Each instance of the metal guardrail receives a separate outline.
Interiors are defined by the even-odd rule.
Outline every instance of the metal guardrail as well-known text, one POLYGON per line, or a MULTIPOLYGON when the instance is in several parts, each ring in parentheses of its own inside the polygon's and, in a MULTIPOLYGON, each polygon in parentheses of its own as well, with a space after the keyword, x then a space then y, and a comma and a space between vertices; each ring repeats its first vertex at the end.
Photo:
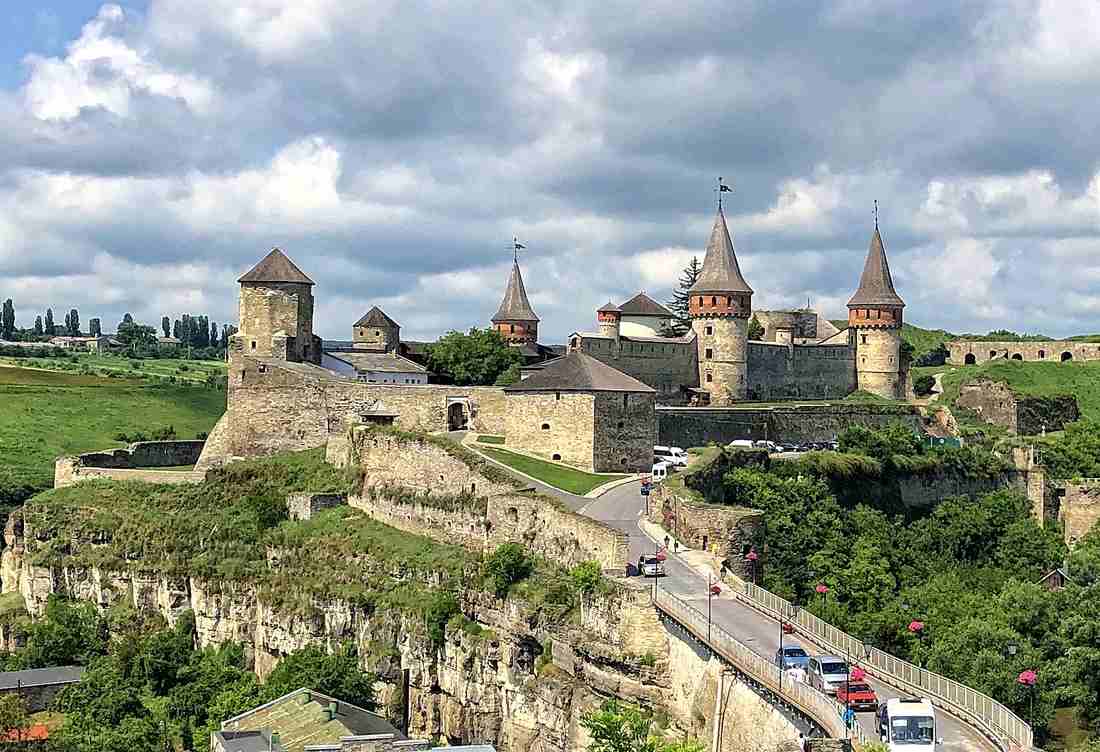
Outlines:
MULTIPOLYGON (((869 673, 915 694, 923 695, 967 721, 998 743, 1003 750, 1023 749, 1031 750, 1033 742, 1033 729, 1001 703, 960 683, 895 657, 876 648, 871 648, 869 657, 860 663, 869 673)), ((862 656, 866 653, 864 644, 804 609, 799 609, 794 618, 789 617, 792 607, 788 601, 762 588, 728 573, 727 578, 735 581, 743 592, 737 594, 778 620, 784 620, 796 625, 818 644, 840 655, 862 656)))
MULTIPOLYGON (((815 720, 833 738, 845 738, 846 734, 843 718, 843 706, 806 684, 783 679, 779 667, 753 651, 688 603, 666 591, 658 589, 654 599, 655 606, 689 631, 703 644, 771 691, 785 699, 815 720)), ((871 741, 858 723, 853 723, 847 733, 855 746, 860 747, 871 741)))

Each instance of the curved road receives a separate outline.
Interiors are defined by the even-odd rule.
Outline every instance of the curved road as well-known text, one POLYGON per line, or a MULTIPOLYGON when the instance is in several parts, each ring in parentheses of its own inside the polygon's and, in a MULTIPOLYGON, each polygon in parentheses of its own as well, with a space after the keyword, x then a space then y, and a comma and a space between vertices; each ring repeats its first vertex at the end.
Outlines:
MULTIPOLYGON (((639 524, 644 511, 644 501, 640 494, 640 482, 634 481, 612 489, 595 499, 577 496, 538 482, 531 483, 540 491, 556 496, 574 510, 605 523, 627 534, 629 538, 630 561, 636 562, 642 553, 654 553, 656 542, 643 531, 639 524)), ((763 657, 772 661, 779 646, 779 627, 777 622, 730 596, 714 598, 711 605, 713 621, 763 657)), ((670 553, 665 565, 666 576, 661 578, 658 586, 686 601, 700 602, 699 609, 705 611, 709 583, 706 578, 688 566, 674 554, 670 553)), ((945 741, 937 752, 997 752, 998 748, 976 729, 939 709, 937 715, 937 735, 945 741)), ((869 737, 877 736, 873 712, 857 713, 857 719, 869 737)), ((907 696, 892 687, 869 679, 879 698, 907 696)), ((821 653, 811 644, 786 636, 784 644, 798 643, 811 655, 821 653)), ((505 470, 511 469, 486 457, 505 470)))

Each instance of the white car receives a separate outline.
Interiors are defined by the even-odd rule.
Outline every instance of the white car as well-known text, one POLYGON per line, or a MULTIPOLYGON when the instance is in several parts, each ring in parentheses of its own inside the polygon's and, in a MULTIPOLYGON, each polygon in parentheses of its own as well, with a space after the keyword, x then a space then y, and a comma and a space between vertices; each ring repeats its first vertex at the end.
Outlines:
POLYGON ((751 440, 733 440, 726 446, 734 448, 746 448, 750 449, 754 447, 754 442, 751 440))
POLYGON ((936 737, 937 726, 935 709, 929 701, 922 699, 892 698, 880 705, 877 714, 877 723, 880 740, 889 747, 890 752, 934 752, 937 745, 942 745, 943 740, 936 737))
POLYGON ((650 556, 644 555, 639 558, 638 565, 638 570, 641 575, 645 577, 657 577, 666 575, 663 563, 655 556, 650 556))
POLYGON ((653 447, 654 456, 655 460, 668 463, 672 468, 681 467, 685 467, 688 463, 688 456, 682 448, 657 445, 653 447))
POLYGON ((848 679, 848 668, 844 659, 836 656, 811 656, 806 667, 809 683, 825 694, 835 695, 837 686, 843 684, 848 679))
POLYGON ((663 461, 654 463, 651 470, 651 480, 655 483, 664 480, 667 476, 670 470, 670 465, 666 462, 663 461))

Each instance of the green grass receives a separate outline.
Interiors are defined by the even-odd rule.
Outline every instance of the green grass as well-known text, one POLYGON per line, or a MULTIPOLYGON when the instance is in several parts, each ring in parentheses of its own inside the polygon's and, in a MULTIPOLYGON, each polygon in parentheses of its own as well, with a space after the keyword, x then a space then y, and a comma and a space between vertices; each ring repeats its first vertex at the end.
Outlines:
POLYGON ((135 359, 120 355, 89 353, 74 353, 64 358, 44 357, 32 358, 0 357, 0 365, 18 366, 60 372, 75 372, 90 376, 121 376, 148 380, 163 381, 175 378, 177 383, 204 384, 209 376, 222 377, 227 373, 227 364, 222 361, 176 359, 135 359))
POLYGON ((477 440, 479 443, 499 445, 503 445, 505 442, 505 436, 489 435, 483 435, 478 436, 477 440))
POLYGON ((209 432, 225 409, 226 392, 206 387, 151 384, 139 381, 102 378, 72 373, 5 367, 0 367, 0 498, 5 485, 26 484, 36 489, 52 486, 53 464, 56 457, 121 446, 113 437, 120 432, 131 433, 172 426, 179 438, 194 438, 198 432, 209 432))
POLYGON ((488 456, 512 468, 552 486, 573 494, 582 495, 607 482, 624 477, 620 474, 593 474, 553 462, 536 459, 504 450, 485 448, 478 449, 488 456))

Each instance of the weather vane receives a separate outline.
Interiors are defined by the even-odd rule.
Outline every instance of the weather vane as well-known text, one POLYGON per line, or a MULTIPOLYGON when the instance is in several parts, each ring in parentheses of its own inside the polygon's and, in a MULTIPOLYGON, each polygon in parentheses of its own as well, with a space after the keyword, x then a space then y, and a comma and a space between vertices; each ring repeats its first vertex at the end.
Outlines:
POLYGON ((732 192, 733 188, 723 183, 723 177, 719 176, 717 180, 718 185, 715 190, 717 197, 718 209, 722 210, 722 193, 727 192, 732 192))
POLYGON ((878 230, 878 211, 877 198, 874 201, 874 215, 875 229, 878 230))
POLYGON ((518 250, 525 249, 524 245, 518 242, 518 238, 514 236, 510 246, 513 251, 514 263, 518 263, 518 250))

